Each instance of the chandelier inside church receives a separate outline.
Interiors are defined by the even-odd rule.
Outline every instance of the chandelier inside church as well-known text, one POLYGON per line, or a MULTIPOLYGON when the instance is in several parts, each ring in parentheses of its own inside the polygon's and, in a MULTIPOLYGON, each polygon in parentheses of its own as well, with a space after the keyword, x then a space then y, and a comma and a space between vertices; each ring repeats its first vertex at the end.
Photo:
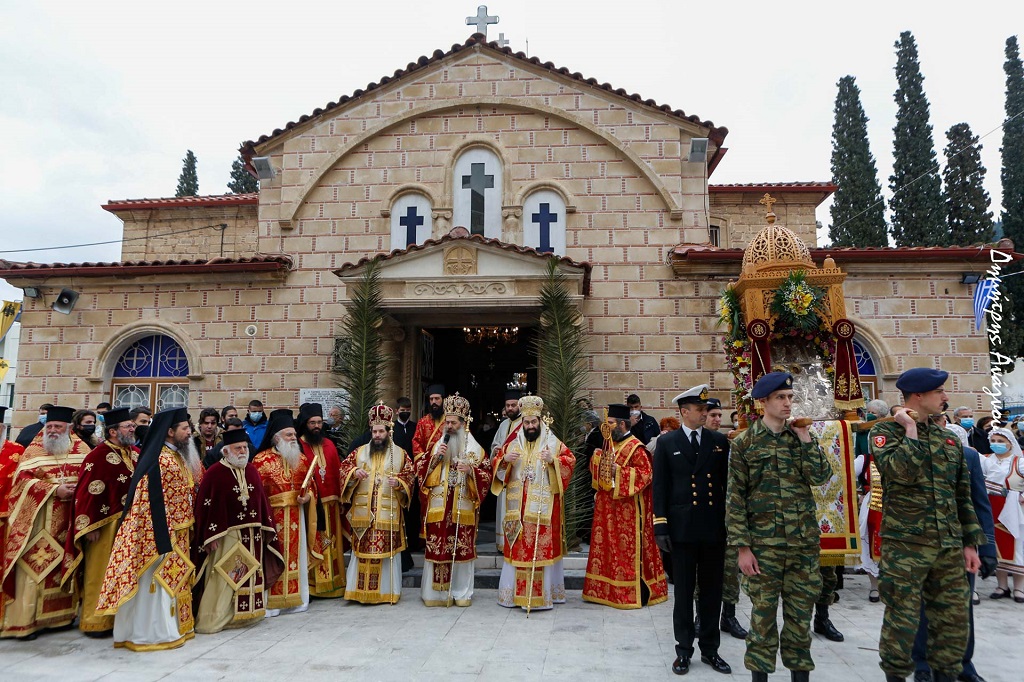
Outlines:
POLYGON ((474 344, 483 345, 492 349, 498 345, 507 344, 513 344, 517 342, 519 338, 519 327, 505 327, 495 326, 493 327, 464 327, 463 329, 465 340, 468 344, 474 344))

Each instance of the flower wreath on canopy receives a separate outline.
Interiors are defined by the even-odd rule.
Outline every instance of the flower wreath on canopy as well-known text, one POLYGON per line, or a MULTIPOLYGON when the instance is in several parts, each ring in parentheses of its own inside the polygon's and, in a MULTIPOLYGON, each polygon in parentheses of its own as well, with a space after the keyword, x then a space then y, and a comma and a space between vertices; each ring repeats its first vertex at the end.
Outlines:
MULTIPOLYGON (((802 339, 815 347, 822 360, 824 369, 830 380, 834 378, 835 339, 823 314, 825 290, 807 283, 805 271, 793 271, 773 294, 770 307, 774 322, 770 339, 802 339)), ((717 326, 726 330, 723 339, 728 369, 732 372, 734 386, 732 392, 737 411, 746 418, 748 425, 759 416, 751 395, 753 383, 751 358, 752 344, 748 337, 739 294, 731 286, 724 291, 720 300, 720 315, 717 326)))

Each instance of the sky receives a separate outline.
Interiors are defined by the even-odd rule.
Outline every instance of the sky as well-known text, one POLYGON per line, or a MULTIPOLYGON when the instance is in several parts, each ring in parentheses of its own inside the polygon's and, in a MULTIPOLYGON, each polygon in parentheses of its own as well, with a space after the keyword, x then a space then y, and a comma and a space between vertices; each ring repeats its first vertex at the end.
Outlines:
MULTIPOLYGON (((477 12, 474 2, 393 0, 377 2, 137 2, 18 2, 0 0, 0 125, 6 134, 0 155, 0 258, 41 262, 117 261, 120 245, 24 252, 18 250, 115 240, 121 236, 121 221, 99 207, 111 199, 173 196, 186 149, 196 152, 201 194, 223 194, 240 143, 263 135, 437 50, 445 51, 473 33, 464 18, 477 12)), ((835 82, 847 74, 856 76, 869 122, 869 136, 886 199, 895 117, 895 43, 901 31, 910 29, 916 37, 940 165, 948 127, 965 120, 979 136, 998 128, 1004 117, 1004 45, 1007 37, 1024 26, 1024 10, 1010 10, 1014 3, 975 0, 952 16, 927 2, 720 2, 712 5, 673 0, 633 0, 628 3, 521 0, 488 4, 501 23, 488 29, 491 40, 503 32, 511 47, 729 128, 729 152, 710 180, 714 183, 829 180, 835 82)), ((982 139, 987 188, 998 216, 1001 130, 982 139)), ((20 300, 22 292, 0 281, 0 298, 20 300)), ((826 226, 830 222, 827 202, 817 215, 826 226)))

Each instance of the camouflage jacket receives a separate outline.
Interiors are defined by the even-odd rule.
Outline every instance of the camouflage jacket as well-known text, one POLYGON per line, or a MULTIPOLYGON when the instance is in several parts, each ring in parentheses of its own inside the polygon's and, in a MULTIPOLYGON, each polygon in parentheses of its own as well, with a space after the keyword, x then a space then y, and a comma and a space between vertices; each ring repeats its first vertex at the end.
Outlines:
POLYGON ((894 422, 882 422, 871 428, 870 439, 872 453, 882 478, 883 502, 881 537, 921 544, 937 544, 943 547, 978 546, 985 544, 986 539, 973 508, 969 474, 962 447, 953 433, 934 424, 918 423, 918 440, 906 438, 904 427, 894 422))
POLYGON ((728 522, 728 543, 735 546, 758 546, 817 545, 820 532, 814 497, 810 487, 825 484, 833 475, 831 466, 817 441, 803 444, 789 428, 778 434, 773 433, 760 419, 731 443, 728 522))

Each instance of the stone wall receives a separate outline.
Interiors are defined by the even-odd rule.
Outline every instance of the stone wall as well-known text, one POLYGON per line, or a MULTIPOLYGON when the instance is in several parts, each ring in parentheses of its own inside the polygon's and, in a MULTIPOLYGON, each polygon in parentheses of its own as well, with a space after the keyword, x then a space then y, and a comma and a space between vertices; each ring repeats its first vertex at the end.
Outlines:
POLYGON ((250 257, 257 249, 257 208, 254 204, 240 206, 202 207, 119 210, 114 213, 124 222, 121 260, 201 260, 222 257, 231 258, 250 257), (223 231, 212 226, 227 224, 227 229, 223 231))

